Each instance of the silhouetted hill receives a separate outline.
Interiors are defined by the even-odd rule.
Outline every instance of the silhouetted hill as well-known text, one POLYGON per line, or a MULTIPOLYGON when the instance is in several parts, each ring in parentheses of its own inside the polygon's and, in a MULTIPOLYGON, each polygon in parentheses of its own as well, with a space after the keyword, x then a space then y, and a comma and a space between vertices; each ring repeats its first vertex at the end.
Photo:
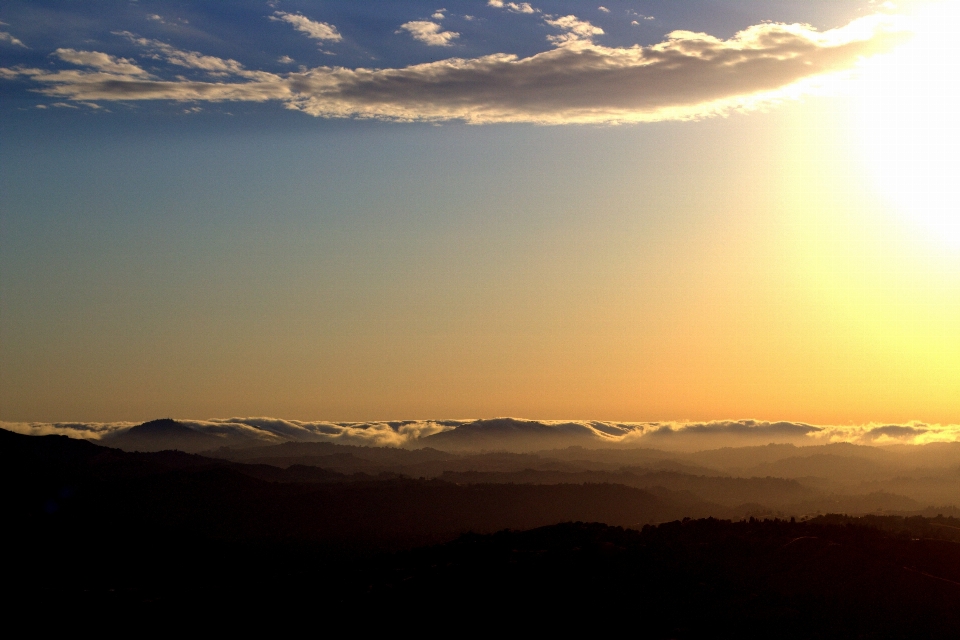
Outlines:
MULTIPOLYGON (((953 638, 960 622, 960 519, 827 516, 808 521, 730 521, 680 518, 723 510, 685 488, 724 497, 726 491, 803 492, 803 486, 791 480, 699 477, 667 472, 620 472, 658 485, 643 489, 616 483, 467 483, 341 474, 315 467, 242 464, 174 451, 131 453, 56 436, 32 437, 0 431, 0 500, 5 516, 0 538, 5 555, 3 594, 9 624, 26 621, 128 632, 170 624, 181 629, 199 614, 217 613, 217 629, 245 629, 255 622, 272 630, 322 621, 322 627, 448 633, 460 630, 503 630, 607 633, 628 628, 633 636, 660 638, 738 637, 819 638, 953 638)), ((570 480, 564 472, 539 471, 524 480, 570 480)))
POLYGON ((487 420, 478 420, 471 423, 461 425, 454 429, 434 434, 420 440, 424 445, 438 449, 454 451, 505 450, 514 452, 535 451, 539 449, 564 447, 573 445, 596 446, 602 443, 595 433, 575 423, 567 425, 546 425, 537 421, 519 420, 511 418, 499 418, 487 420))
POLYGON ((217 612, 217 629, 246 629, 262 625, 274 631, 307 625, 422 634, 449 633, 468 625, 471 633, 502 633, 505 628, 524 633, 629 634, 641 638, 955 638, 960 618, 960 546, 950 536, 960 531, 958 519, 855 519, 833 516, 808 522, 684 520, 633 530, 580 521, 529 530, 465 535, 446 544, 375 556, 332 557, 305 546, 250 546, 228 541, 214 545, 198 540, 145 536, 128 545, 119 536, 110 548, 53 548, 32 563, 29 572, 6 574, 18 587, 4 603, 19 614, 38 615, 54 601, 59 616, 74 626, 96 624, 98 629, 172 625, 180 627, 199 613, 217 612))
POLYGON ((247 449, 221 449, 206 455, 261 465, 317 467, 342 474, 391 474, 416 478, 441 478, 458 483, 530 483, 534 484, 613 483, 647 489, 659 486, 676 491, 688 491, 709 502, 740 509, 730 515, 801 516, 836 511, 855 513, 960 513, 960 468, 912 467, 916 462, 939 463, 950 460, 952 448, 938 447, 929 454, 918 453, 922 446, 900 452, 844 444, 803 447, 780 445, 712 450, 693 454, 643 449, 591 449, 577 446, 526 453, 500 451, 477 453, 471 449, 456 452, 422 449, 377 448, 326 443, 287 443, 247 449))
POLYGON ((65 464, 81 462, 105 453, 109 449, 86 440, 74 439, 60 435, 36 436, 27 436, 0 429, 0 452, 5 462, 25 465, 38 464, 65 464))
POLYGON ((147 451, 178 450, 188 452, 197 452, 222 446, 224 440, 214 435, 200 432, 172 419, 157 419, 138 425, 126 430, 104 436, 102 442, 107 445, 130 451, 147 451))
POLYGON ((328 442, 288 442, 279 444, 238 449, 223 447, 219 449, 202 452, 205 456, 226 459, 238 462, 245 462, 267 458, 279 461, 317 457, 324 457, 348 453, 363 459, 373 461, 382 461, 392 464, 403 464, 427 461, 454 459, 455 455, 430 448, 408 449, 393 447, 382 447, 360 446, 328 442))
POLYGON ((256 541, 282 540, 339 545, 391 546, 450 539, 465 531, 485 532, 508 528, 528 528, 570 520, 594 520, 635 526, 690 515, 721 513, 723 509, 688 493, 661 491, 655 493, 611 483, 536 485, 473 484, 461 486, 453 483, 358 475, 346 476, 314 467, 293 466, 283 469, 266 465, 239 464, 180 452, 130 453, 54 436, 31 437, 4 432, 0 463, 4 483, 0 489, 10 510, 38 540, 58 530, 57 536, 115 536, 118 531, 136 532, 166 530, 175 536, 256 541), (18 454, 26 447, 35 453, 29 460, 18 454), (43 456, 46 449, 53 451, 51 459, 43 456))
POLYGON ((50 486, 86 482, 122 482, 130 479, 172 473, 191 473, 215 468, 229 469, 238 474, 275 482, 314 482, 368 480, 366 475, 350 476, 314 467, 284 469, 266 465, 238 464, 174 450, 154 452, 128 452, 58 435, 40 436, 27 436, 0 429, 0 475, 18 486, 22 491, 11 492, 16 496, 29 494, 50 486))
POLYGON ((484 472, 446 472, 440 477, 444 480, 460 484, 475 483, 518 483, 545 484, 597 482, 615 483, 645 489, 660 487, 675 491, 691 492, 704 500, 731 507, 747 503, 759 503, 773 508, 783 509, 792 504, 823 498, 820 492, 804 486, 795 480, 768 477, 740 478, 700 476, 669 471, 624 470, 619 472, 597 471, 566 472, 527 469, 519 472, 498 473, 484 472))
MULTIPOLYGON (((453 543, 407 554, 395 560, 388 570, 365 575, 367 601, 398 613, 414 605, 419 594, 432 593, 431 606, 455 618, 476 617, 477 603, 496 603, 497 609, 484 609, 490 623, 536 610, 538 626, 574 629, 573 624, 592 634, 620 631, 628 623, 634 636, 674 638, 729 637, 824 638, 879 637, 888 638, 953 637, 960 622, 960 545, 935 538, 913 539, 915 531, 935 532, 929 520, 910 531, 902 523, 886 522, 886 532, 849 518, 808 522, 756 521, 734 523, 712 520, 674 522, 635 531, 577 522, 524 532, 503 532, 490 536, 465 536, 453 543)), ((953 526, 957 520, 944 520, 940 528, 953 526)))

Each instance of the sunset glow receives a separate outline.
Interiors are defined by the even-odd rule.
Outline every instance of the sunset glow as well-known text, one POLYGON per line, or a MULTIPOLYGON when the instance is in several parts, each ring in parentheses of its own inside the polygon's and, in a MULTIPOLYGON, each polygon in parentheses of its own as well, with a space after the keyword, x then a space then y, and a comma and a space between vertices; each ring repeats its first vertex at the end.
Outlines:
POLYGON ((110 20, 93 7, 69 9, 62 24, 85 25, 83 35, 58 31, 29 3, 13 3, 2 11, 3 170, 0 176, 0 419, 10 423, 133 421, 170 413, 199 420, 246 416, 342 421, 510 416, 552 420, 664 421, 765 420, 865 428, 872 424, 960 424, 960 233, 957 220, 957 60, 949 32, 958 12, 955 3, 850 2, 711 5, 658 4, 647 13, 625 3, 607 9, 469 2, 443 8, 396 4, 389 25, 339 3, 314 13, 309 6, 252 6, 230 18, 205 3, 182 9, 137 8, 110 20))
POLYGON ((631 635, 646 638, 919 638, 955 640, 960 624, 960 24, 960 0, 443 0, 3 0, 0 4, 0 491, 6 608, 11 628, 132 635, 189 629, 282 634, 309 628, 427 636, 467 629, 479 635, 631 635))
POLYGON ((955 38, 950 28, 960 17, 960 10, 955 3, 941 2, 920 11, 911 19, 914 35, 912 42, 887 55, 878 57, 864 64, 861 91, 860 119, 864 148, 877 187, 909 221, 935 242, 944 243, 954 250, 960 250, 960 192, 956 178, 960 169, 960 129, 956 117, 960 103, 960 62, 955 51, 955 38))

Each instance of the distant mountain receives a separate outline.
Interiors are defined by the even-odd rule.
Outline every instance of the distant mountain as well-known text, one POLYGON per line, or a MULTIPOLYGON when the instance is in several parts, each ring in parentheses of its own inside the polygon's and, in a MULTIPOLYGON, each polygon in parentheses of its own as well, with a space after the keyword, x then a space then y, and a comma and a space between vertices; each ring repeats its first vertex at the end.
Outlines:
POLYGON ((106 445, 129 451, 153 452, 167 450, 176 450, 192 453, 197 453, 226 446, 242 447, 251 445, 250 438, 246 438, 233 431, 228 433, 217 433, 199 430, 173 419, 165 418, 146 422, 128 429, 105 435, 100 441, 106 445))
POLYGON ((596 431, 580 423, 546 424, 536 421, 507 418, 485 419, 461 425, 454 429, 431 435, 420 440, 424 445, 442 450, 458 451, 473 450, 504 450, 516 452, 530 452, 545 449, 574 446, 597 447, 605 444, 604 438, 596 431))
POLYGON ((395 447, 360 446, 327 442, 286 442, 280 444, 239 448, 222 448, 202 453, 208 457, 221 458, 237 462, 248 462, 268 464, 284 467, 294 464, 316 464, 312 460, 339 457, 349 454, 364 460, 394 465, 455 459, 456 455, 430 448, 406 449, 395 447))
POLYGON ((72 438, 62 435, 28 436, 0 429, 0 461, 4 466, 4 471, 9 473, 22 466, 28 469, 37 469, 48 465, 68 467, 78 464, 84 464, 95 458, 104 456, 116 451, 93 443, 87 440, 72 438))
POLYGON ((143 423, 126 430, 103 436, 102 443, 129 451, 142 451, 149 452, 167 450, 179 450, 187 452, 196 452, 221 446, 225 443, 221 438, 195 430, 173 419, 159 419, 143 423))
POLYGON ((452 539, 465 531, 492 532, 507 528, 523 529, 572 520, 601 521, 624 526, 636 526, 684 517, 723 514, 726 510, 687 492, 647 491, 614 483, 540 484, 456 484, 442 481, 368 476, 351 477, 318 468, 293 465, 285 469, 266 465, 242 464, 174 451, 129 453, 59 436, 28 436, 2 431, 0 435, 0 496, 12 521, 31 523, 32 531, 19 532, 26 537, 72 539, 82 531, 84 538, 110 538, 117 531, 129 531, 132 537, 162 530, 176 536, 253 542, 288 541, 315 544, 383 545, 452 539), (46 517, 57 512, 57 520, 46 517))

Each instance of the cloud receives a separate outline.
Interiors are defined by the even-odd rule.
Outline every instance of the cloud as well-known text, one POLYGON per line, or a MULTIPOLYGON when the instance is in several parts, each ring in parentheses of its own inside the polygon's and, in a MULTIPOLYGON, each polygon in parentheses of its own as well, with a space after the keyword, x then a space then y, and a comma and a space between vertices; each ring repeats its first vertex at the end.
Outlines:
MULTIPOLYGON (((182 67, 210 72, 216 74, 231 75, 250 75, 239 62, 231 59, 226 59, 178 49, 164 42, 140 37, 130 32, 120 31, 115 33, 148 50, 154 59, 162 59, 171 64, 182 67)), ((260 72, 253 72, 255 77, 260 72)))
POLYGON ((598 6, 598 10, 604 13, 609 13, 610 11, 609 9, 604 6, 598 6))
MULTIPOLYGON (((177 419, 181 424, 196 431, 223 439, 224 445, 277 444, 284 442, 327 442, 371 446, 406 446, 425 437, 448 430, 468 421, 393 421, 346 423, 288 420, 266 417, 203 420, 177 419)), ((133 422, 77 423, 0 422, 0 428, 28 435, 65 435, 72 438, 109 442, 113 437, 139 424, 133 422)))
POLYGON ((560 29, 567 32, 561 35, 556 35, 548 36, 548 40, 559 46, 565 45, 577 42, 592 42, 592 38, 597 35, 603 35, 604 31, 600 28, 593 25, 587 21, 581 20, 573 15, 568 15, 555 18, 547 17, 543 21, 549 25, 560 29))
MULTIPOLYGON (((113 34, 124 37, 146 50, 149 57, 167 62, 176 66, 205 72, 211 76, 218 77, 235 76, 254 80, 269 81, 277 80, 278 76, 265 72, 247 69, 238 61, 231 59, 225 59, 192 51, 181 50, 161 41, 144 38, 130 32, 120 31, 113 34)), ((290 63, 294 60, 289 57, 290 63)))
MULTIPOLYGON (((630 15, 634 16, 638 19, 648 21, 655 20, 655 16, 650 16, 633 11, 628 10, 627 12, 629 16, 630 15)), ((638 25, 640 24, 636 19, 631 22, 632 25, 638 25)))
MULTIPOLYGON (((551 431, 564 437, 575 438, 586 446, 652 447, 660 449, 693 451, 729 446, 747 446, 774 443, 790 443, 801 446, 844 442, 856 444, 924 444, 936 442, 960 442, 960 425, 931 425, 916 423, 892 425, 817 426, 803 423, 748 420, 729 421, 626 423, 595 421, 540 421, 503 418, 492 420, 427 420, 348 422, 304 421, 264 417, 235 418, 203 420, 179 419, 188 428, 223 439, 224 446, 242 446, 288 442, 329 442, 370 446, 417 447, 429 444, 424 437, 465 427, 468 432, 489 427, 501 434, 509 432, 522 437, 528 432, 539 436, 551 431)), ((30 435, 60 435, 108 443, 112 438, 138 424, 130 422, 82 423, 74 422, 46 423, 0 422, 0 428, 30 435)))
POLYGON ((101 52, 81 51, 65 48, 55 50, 54 55, 64 61, 79 66, 89 67, 106 74, 131 77, 150 77, 147 73, 136 64, 133 60, 115 57, 101 52))
POLYGON ((281 11, 275 11, 270 19, 276 21, 283 21, 289 23, 297 30, 305 34, 310 38, 322 41, 340 42, 342 38, 336 27, 327 23, 318 21, 314 21, 298 13, 294 14, 281 11))
POLYGON ((515 13, 532 14, 541 12, 533 7, 527 2, 522 2, 518 3, 512 2, 505 2, 501 0, 488 0, 488 6, 504 9, 515 13))
POLYGON ((896 440, 911 439, 929 432, 930 430, 925 428, 909 425, 886 425, 869 429, 865 435, 865 439, 874 440, 886 438, 896 440))
POLYGON ((25 44, 20 40, 8 32, 0 31, 0 43, 7 43, 16 46, 27 48, 25 44))
MULTIPOLYGON (((895 16, 878 15, 857 20, 842 28, 821 32, 807 25, 767 23, 752 26, 727 39, 686 31, 671 32, 664 41, 651 46, 605 47, 589 40, 602 30, 573 16, 549 17, 550 24, 565 31, 557 47, 528 57, 502 53, 475 58, 453 58, 400 68, 371 69, 324 66, 283 75, 245 69, 238 62, 176 49, 166 44, 129 35, 153 56, 177 65, 237 77, 223 80, 148 77, 133 61, 95 52, 71 52, 73 63, 88 66, 86 71, 9 68, 0 71, 3 78, 25 78, 37 84, 39 93, 67 100, 280 101, 288 108, 326 118, 370 118, 404 121, 459 120, 475 124, 513 122, 549 124, 642 122, 704 118, 739 109, 753 109, 801 95, 812 88, 812 78, 849 70, 863 57, 888 51, 907 35, 895 16)), ((425 22, 438 30, 421 32, 439 35, 439 24, 425 22)))
POLYGON ((93 423, 62 422, 52 423, 26 422, 0 422, 0 428, 18 433, 29 435, 62 435, 76 439, 99 440, 105 435, 128 429, 139 424, 134 422, 115 422, 93 423))
POLYGON ((441 25, 430 21, 412 21, 402 24, 400 29, 409 32, 413 38, 430 46, 451 46, 451 41, 459 37, 459 33, 451 31, 443 31, 441 25))
POLYGON ((740 421, 720 421, 704 423, 667 424, 645 433, 646 436, 654 438, 699 435, 732 435, 758 437, 766 438, 774 436, 806 436, 819 433, 822 429, 811 425, 801 423, 779 422, 772 423, 749 420, 740 421))

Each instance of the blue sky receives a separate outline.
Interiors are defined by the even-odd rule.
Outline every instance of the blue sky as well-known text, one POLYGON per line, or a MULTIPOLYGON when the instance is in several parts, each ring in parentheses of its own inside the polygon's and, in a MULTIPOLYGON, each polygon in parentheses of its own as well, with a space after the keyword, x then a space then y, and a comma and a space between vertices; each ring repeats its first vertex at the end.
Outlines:
POLYGON ((722 113, 734 105, 724 102, 783 87, 805 77, 847 67, 854 58, 889 46, 897 29, 881 21, 853 30, 830 32, 877 9, 868 2, 809 3, 795 2, 621 2, 595 6, 582 3, 509 3, 464 2, 441 7, 411 2, 327 3, 260 2, 171 4, 142 2, 8 3, 3 12, 4 96, 5 109, 69 108, 153 111, 179 107, 185 115, 205 109, 236 115, 264 102, 322 116, 441 121, 569 123, 667 119, 703 115, 708 104, 722 113))
POLYGON ((633 420, 751 418, 811 421, 955 420, 954 393, 960 380, 954 333, 956 253, 921 239, 871 184, 852 125, 862 118, 849 98, 802 83, 855 68, 861 58, 898 44, 897 11, 868 2, 650 2, 532 3, 530 9, 477 2, 435 4, 404 2, 71 3, 4 2, 0 15, 0 236, 0 420, 139 420, 164 415, 200 418, 262 415, 331 420, 496 416, 633 420))

